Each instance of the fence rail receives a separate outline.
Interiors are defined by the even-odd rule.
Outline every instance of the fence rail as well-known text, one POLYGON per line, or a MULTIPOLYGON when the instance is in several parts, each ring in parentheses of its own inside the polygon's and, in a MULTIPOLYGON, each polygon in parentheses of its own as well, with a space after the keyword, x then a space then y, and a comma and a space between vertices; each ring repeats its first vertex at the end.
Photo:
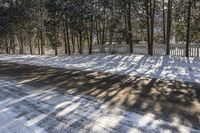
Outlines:
MULTIPOLYGON (((129 45, 125 44, 110 44, 112 45, 106 44, 108 45, 96 45, 93 47, 93 51, 97 53, 128 53, 129 51, 129 45)), ((185 56, 186 50, 186 45, 184 44, 170 44, 170 55, 177 56, 185 56)), ((148 45, 146 43, 143 43, 139 44, 134 44, 133 47, 133 53, 136 54, 148 54, 148 45)), ((200 57, 200 43, 191 43, 189 47, 189 55, 192 57, 200 57)), ((154 44, 153 49, 153 54, 156 55, 165 55, 166 53, 166 45, 162 44, 154 44)))
MULTIPOLYGON (((108 45, 93 45, 93 53, 109 53, 113 54, 117 53, 122 54, 126 54, 130 52, 130 46, 126 44, 110 44, 112 45, 106 44, 108 45)), ((171 44, 170 47, 170 55, 177 56, 185 56, 186 50, 186 45, 184 44, 171 44)), ((143 43, 139 44, 134 44, 133 47, 133 53, 136 54, 140 54, 147 55, 148 53, 148 46, 146 43, 143 43)), ((192 57, 200 57, 200 43, 191 43, 189 47, 189 56, 192 57)), ((162 44, 154 44, 153 49, 153 54, 156 55, 166 55, 166 45, 162 44)), ((54 54, 54 50, 50 47, 46 47, 45 52, 46 50, 45 54, 49 54, 50 55, 54 54)), ((65 54, 63 48, 64 50, 64 46, 58 48, 58 53, 61 54, 65 54)), ((24 54, 29 54, 29 47, 24 47, 24 54)), ((84 45, 84 53, 88 53, 88 45, 84 45)), ((38 55, 38 51, 37 47, 34 47, 33 49, 33 53, 38 55)), ((0 53, 4 53, 6 51, 2 49, 4 48, 0 48, 0 53)), ((20 48, 16 47, 16 53, 19 53, 19 49, 20 48)), ((78 50, 76 46, 75 49, 76 53, 78 53, 78 50)))

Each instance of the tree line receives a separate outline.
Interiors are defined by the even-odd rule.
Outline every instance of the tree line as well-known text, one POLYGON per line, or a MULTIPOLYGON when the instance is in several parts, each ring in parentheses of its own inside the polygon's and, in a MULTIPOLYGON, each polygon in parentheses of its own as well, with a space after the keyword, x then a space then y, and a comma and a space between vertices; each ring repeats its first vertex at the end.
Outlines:
POLYGON ((200 42, 200 0, 27 0, 0 0, 0 48, 8 54, 16 54, 18 50, 18 54, 24 54, 26 46, 29 50, 29 54, 33 54, 34 49, 37 49, 37 54, 44 55, 46 47, 51 47, 54 51, 55 55, 59 54, 58 48, 62 47, 65 54, 69 55, 75 53, 83 54, 85 46, 87 48, 89 54, 93 54, 93 45, 104 45, 107 43, 111 45, 113 42, 122 43, 122 42, 128 44, 130 53, 133 53, 133 45, 142 41, 148 43, 148 54, 153 56, 153 48, 155 43, 161 43, 166 46, 166 55, 170 55, 170 44, 173 37, 175 37, 176 42, 185 42, 186 48, 185 56, 189 57, 189 47, 191 42, 200 42))

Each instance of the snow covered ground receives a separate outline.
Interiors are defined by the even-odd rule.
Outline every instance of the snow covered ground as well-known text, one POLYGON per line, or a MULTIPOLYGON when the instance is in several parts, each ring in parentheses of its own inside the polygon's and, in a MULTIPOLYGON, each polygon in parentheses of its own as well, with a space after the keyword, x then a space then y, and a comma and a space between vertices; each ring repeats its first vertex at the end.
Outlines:
POLYGON ((74 133, 81 132, 99 132, 103 133, 112 132, 116 133, 121 132, 126 133, 130 132, 135 133, 144 132, 158 132, 167 133, 176 132, 189 133, 191 132, 196 133, 200 132, 199 130, 195 130, 181 125, 175 121, 171 123, 159 119, 155 119, 154 115, 150 113, 144 114, 143 115, 131 112, 125 111, 118 107, 112 109, 107 106, 100 101, 98 101, 92 97, 87 96, 82 94, 74 96, 72 90, 68 92, 64 95, 53 90, 56 88, 48 88, 51 90, 44 90, 41 88, 37 88, 26 86, 15 80, 11 80, 7 77, 0 77, 0 133, 43 133, 47 132, 52 133, 70 132, 74 133))
POLYGON ((60 68, 74 69, 83 70, 90 70, 104 72, 109 72, 118 74, 122 74, 135 76, 139 76, 155 78, 167 79, 181 81, 185 81, 197 83, 200 83, 200 58, 172 57, 174 56, 158 56, 136 55, 83 55, 61 56, 39 56, 33 55, 35 56, 25 55, 0 55, 0 60, 3 61, 15 62, 25 64, 31 64, 36 65, 53 67, 60 68))

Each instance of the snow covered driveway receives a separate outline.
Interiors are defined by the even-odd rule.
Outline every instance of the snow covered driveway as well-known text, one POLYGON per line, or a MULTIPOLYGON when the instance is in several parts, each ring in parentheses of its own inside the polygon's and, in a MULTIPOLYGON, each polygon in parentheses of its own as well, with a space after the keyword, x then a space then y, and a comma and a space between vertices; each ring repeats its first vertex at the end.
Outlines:
POLYGON ((87 71, 88 70, 106 72, 111 72, 111 73, 135 76, 138 76, 154 78, 168 79, 171 80, 184 81, 196 83, 200 83, 200 58, 172 57, 174 56, 158 56, 136 55, 84 55, 62 56, 56 56, 58 57, 50 56, 44 56, 14 55, 0 55, 0 61, 6 61, 15 62, 25 64, 30 64, 43 66, 47 66, 59 68, 75 69, 87 71))
POLYGON ((47 90, 43 90, 35 87, 26 86, 17 81, 12 80, 7 77, 2 77, 1 75, 0 80, 0 133, 19 133, 48 132, 52 133, 73 132, 75 133, 80 132, 107 132, 124 132, 122 133, 131 132, 135 133, 140 132, 185 132, 183 133, 192 132, 200 132, 200 131, 191 129, 181 125, 177 123, 169 123, 165 121, 161 120, 155 119, 153 114, 150 113, 143 115, 131 112, 125 111, 122 109, 117 107, 112 109, 105 105, 91 97, 82 94, 74 96, 72 91, 68 91, 65 95, 54 91, 55 88, 51 88, 47 90))

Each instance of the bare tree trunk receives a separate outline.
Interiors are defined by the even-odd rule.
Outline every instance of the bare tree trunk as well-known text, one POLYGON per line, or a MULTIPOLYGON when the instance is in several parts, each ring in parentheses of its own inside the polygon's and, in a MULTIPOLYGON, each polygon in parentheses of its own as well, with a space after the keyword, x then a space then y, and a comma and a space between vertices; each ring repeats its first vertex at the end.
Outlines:
MULTIPOLYGON (((42 7, 42 3, 39 4, 40 8, 39 6, 40 20, 40 29, 39 27, 40 32, 39 30, 40 36, 40 42, 41 40, 40 45, 40 54, 43 55, 45 54, 44 46, 45 42, 44 44, 43 30, 43 16, 42 7)), ((40 2, 42 2, 41 0, 40 2)))
POLYGON ((9 51, 9 45, 7 35, 5 36, 6 38, 6 54, 10 54, 9 51))
POLYGON ((68 21, 65 26, 66 26, 66 30, 67 42, 68 55, 71 55, 71 51, 70 42, 69 32, 69 28, 68 21))
POLYGON ((24 42, 22 33, 20 33, 19 37, 18 41, 19 39, 19 51, 20 49, 19 54, 24 54, 24 46, 23 42, 24 44, 23 40, 24 42))
POLYGON ((150 5, 151 11, 150 9, 151 15, 150 14, 151 20, 151 42, 149 48, 149 55, 153 55, 153 51, 154 41, 154 23, 155 9, 155 0, 153 0, 153 4, 151 1, 151 0, 150 1, 150 5))
POLYGON ((82 31, 79 31, 79 44, 80 42, 79 47, 79 54, 83 54, 83 44, 82 35, 82 31))
POLYGON ((104 11, 103 10, 104 15, 102 16, 104 16, 103 23, 102 36, 102 42, 101 42, 103 46, 105 43, 105 32, 106 20, 105 15, 106 17, 106 13, 105 4, 103 9, 104 11))
POLYGON ((127 24, 128 30, 128 43, 130 47, 130 53, 133 53, 133 47, 132 40, 133 42, 132 37, 132 26, 131 13, 131 3, 130 0, 127 4, 127 22, 128 26, 127 24))
POLYGON ((98 22, 96 20, 96 30, 97 42, 98 46, 100 44, 99 31, 98 26, 98 22))
POLYGON ((66 33, 66 27, 63 32, 64 40, 65 53, 66 55, 68 52, 67 42, 66 33))
POLYGON ((127 21, 127 13, 125 13, 124 16, 124 20, 125 30, 126 44, 129 44, 128 35, 128 28, 127 24, 128 26, 127 21))
POLYGON ((93 16, 91 16, 90 28, 91 28, 90 32, 89 41, 89 54, 93 54, 92 53, 93 39, 93 34, 94 28, 93 30, 94 27, 93 16))
POLYGON ((98 31, 99 35, 99 45, 101 42, 101 45, 103 45, 102 36, 102 30, 100 21, 98 21, 98 29, 99 33, 98 31))
POLYGON ((12 52, 12 54, 15 54, 15 48, 14 39, 14 35, 10 34, 9 36, 10 40, 10 45, 12 52))
POLYGON ((190 38, 190 34, 191 20, 191 15, 192 1, 190 0, 188 2, 188 9, 187 13, 188 11, 187 20, 187 26, 186 39, 186 57, 189 57, 189 50, 190 38))
POLYGON ((108 31, 109 19, 109 15, 106 15, 105 24, 105 29, 104 38, 104 42, 105 44, 108 40, 108 36, 109 37, 107 33, 108 33, 109 29, 108 31), (106 28, 106 26, 107 26, 107 27, 106 28))
POLYGON ((32 55, 33 54, 32 45, 32 41, 30 35, 29 37, 29 46, 30 54, 32 55))
MULTIPOLYGON (((113 27, 110 28, 109 41, 109 52, 113 52, 111 50, 113 39, 113 31, 114 33, 113 27)), ((111 17, 110 15, 111 23, 110 21, 111 25, 112 26, 113 26, 114 22, 113 18, 114 20, 113 16, 114 18, 114 0, 112 0, 112 4, 111 13, 111 17)))
POLYGON ((149 4, 149 0, 146 0, 145 2, 146 12, 147 26, 147 35, 148 49, 148 54, 150 54, 151 48, 151 40, 150 27, 150 11, 149 4))
POLYGON ((41 50, 41 55, 44 55, 45 54, 44 47, 44 39, 42 30, 41 28, 40 34, 41 46, 40 44, 41 48, 40 47, 41 50))
MULTIPOLYGON (((89 49, 90 45, 89 47, 90 43, 90 39, 89 35, 90 37, 90 32, 87 32, 86 35, 86 39, 88 47, 88 51, 89 50, 89 49)), ((88 52, 88 53, 89 53, 90 52, 88 52)))
POLYGON ((165 0, 163 0, 163 8, 162 6, 163 14, 163 43, 166 44, 166 22, 165 9, 165 0))
POLYGON ((72 33, 71 31, 71 36, 72 48, 74 54, 75 52, 75 37, 72 33))
POLYGON ((170 40, 171 32, 172 18, 172 0, 168 0, 168 7, 167 22, 167 33, 166 48, 166 55, 169 55, 170 53, 170 40))
POLYGON ((38 37, 37 39, 37 43, 38 51, 38 55, 40 55, 41 54, 40 49, 40 41, 38 37))
POLYGON ((80 39, 79 35, 77 35, 75 36, 77 47, 78 51, 76 52, 80 53, 80 46, 79 39, 80 39))
POLYGON ((59 55, 58 54, 58 50, 57 46, 54 46, 55 56, 59 55))

